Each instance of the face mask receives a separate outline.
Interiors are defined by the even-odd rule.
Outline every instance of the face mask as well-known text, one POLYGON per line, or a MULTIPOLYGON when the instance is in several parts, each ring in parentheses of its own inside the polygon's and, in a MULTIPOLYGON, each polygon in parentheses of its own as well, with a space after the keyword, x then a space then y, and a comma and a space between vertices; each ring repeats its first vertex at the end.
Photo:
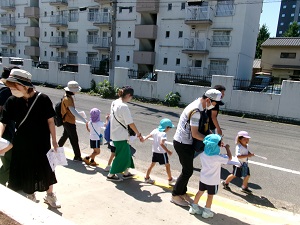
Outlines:
POLYGON ((211 102, 210 106, 207 106, 207 101, 206 104, 206 110, 210 110, 214 108, 214 104, 213 106, 211 102))
POLYGON ((20 98, 24 96, 24 95, 21 91, 17 90, 11 90, 12 94, 13 95, 18 98, 20 98))

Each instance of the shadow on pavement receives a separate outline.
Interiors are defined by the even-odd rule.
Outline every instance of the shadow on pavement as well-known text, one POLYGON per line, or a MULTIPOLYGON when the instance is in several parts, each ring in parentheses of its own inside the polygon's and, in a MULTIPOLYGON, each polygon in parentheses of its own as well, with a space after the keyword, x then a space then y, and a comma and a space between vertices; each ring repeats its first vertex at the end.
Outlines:
POLYGON ((200 215, 195 215, 196 218, 202 222, 209 224, 215 224, 215 221, 223 221, 222 224, 239 225, 249 225, 249 223, 247 223, 236 218, 231 217, 224 214, 218 213, 216 213, 213 218, 205 219, 200 215))
POLYGON ((92 175, 102 171, 104 170, 98 167, 94 167, 87 165, 83 162, 75 161, 68 159, 67 158, 68 165, 63 167, 70 169, 71 169, 80 173, 83 173, 92 175))

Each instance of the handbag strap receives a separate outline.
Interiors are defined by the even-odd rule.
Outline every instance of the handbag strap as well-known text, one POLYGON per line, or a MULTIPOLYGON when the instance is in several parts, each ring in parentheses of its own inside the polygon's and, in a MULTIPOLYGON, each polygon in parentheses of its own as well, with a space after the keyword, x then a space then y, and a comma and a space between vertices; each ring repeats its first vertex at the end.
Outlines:
POLYGON ((30 112, 36 101, 41 93, 40 91, 37 96, 33 102, 26 115, 19 125, 18 128, 22 125, 28 116, 30 112))
POLYGON ((116 117, 113 110, 112 109, 113 115, 114 117, 121 126, 123 126, 124 129, 128 130, 116 117))
POLYGON ((91 123, 91 124, 95 132, 99 137, 100 138, 101 137, 95 129, 92 122, 91 123))

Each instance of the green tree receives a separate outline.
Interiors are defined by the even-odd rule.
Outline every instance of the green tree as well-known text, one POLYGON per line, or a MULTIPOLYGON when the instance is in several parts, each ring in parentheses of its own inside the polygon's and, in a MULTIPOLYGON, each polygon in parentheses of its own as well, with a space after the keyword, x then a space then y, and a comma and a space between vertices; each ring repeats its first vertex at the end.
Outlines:
POLYGON ((266 24, 263 24, 260 29, 259 32, 257 39, 256 48, 255 58, 256 58, 260 59, 262 54, 261 45, 264 42, 270 37, 270 32, 268 30, 268 26, 267 28, 266 24))
POLYGON ((299 36, 299 31, 300 27, 297 22, 294 21, 289 27, 287 31, 283 34, 283 37, 299 37, 300 35, 299 36))

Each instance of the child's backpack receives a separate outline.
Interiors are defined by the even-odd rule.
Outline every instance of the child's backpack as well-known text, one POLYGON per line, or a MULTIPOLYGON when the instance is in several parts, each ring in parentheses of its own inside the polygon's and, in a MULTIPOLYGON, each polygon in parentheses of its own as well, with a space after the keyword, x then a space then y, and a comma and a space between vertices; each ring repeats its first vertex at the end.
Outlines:
POLYGON ((111 138, 110 140, 110 120, 108 120, 108 122, 105 128, 104 133, 104 137, 107 142, 110 142, 111 138))
POLYGON ((61 113, 61 109, 62 99, 60 102, 56 103, 55 108, 54 107, 56 115, 54 117, 54 121, 56 126, 59 127, 63 125, 63 118, 61 113))

